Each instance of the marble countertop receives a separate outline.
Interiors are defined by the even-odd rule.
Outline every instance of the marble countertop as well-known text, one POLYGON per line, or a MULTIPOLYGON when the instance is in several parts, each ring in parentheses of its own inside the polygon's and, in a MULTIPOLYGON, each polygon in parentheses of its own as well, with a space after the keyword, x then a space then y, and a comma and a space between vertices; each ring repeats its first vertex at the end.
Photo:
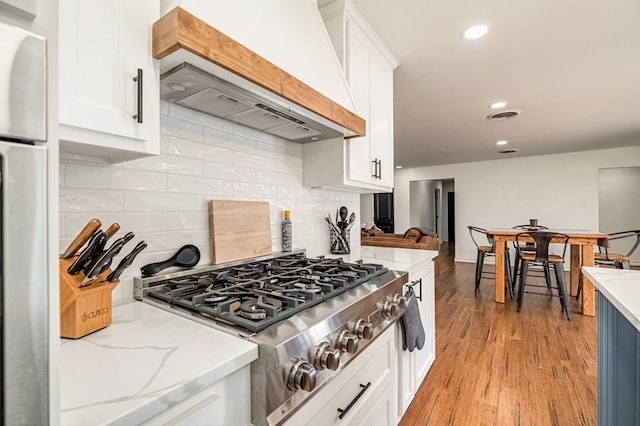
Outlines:
POLYGON ((635 327, 640 332, 640 271, 636 270, 631 270, 607 268, 583 267, 582 271, 591 281, 594 285, 635 327))
POLYGON ((113 307, 112 325, 77 340, 61 339, 60 356, 60 396, 61 416, 60 423, 64 426, 98 424, 139 424, 153 417, 248 364, 258 357, 257 345, 235 336, 217 330, 138 301, 129 301, 113 307))
POLYGON ((388 268, 393 270, 406 271, 411 272, 426 263, 433 260, 434 257, 438 256, 438 252, 433 250, 410 249, 366 246, 353 249, 351 254, 339 256, 344 258, 348 262, 353 262, 360 259, 366 262, 382 264, 388 268))

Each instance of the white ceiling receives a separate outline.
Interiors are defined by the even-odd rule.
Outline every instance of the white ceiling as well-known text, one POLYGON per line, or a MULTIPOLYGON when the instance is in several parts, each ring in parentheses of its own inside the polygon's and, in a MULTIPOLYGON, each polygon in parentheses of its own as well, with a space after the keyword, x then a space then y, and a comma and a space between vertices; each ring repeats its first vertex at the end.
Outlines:
POLYGON ((401 64, 395 71, 395 164, 411 167, 627 146, 640 144, 640 0, 483 0, 352 0, 357 8, 401 64), (500 110, 516 109, 522 111, 519 117, 500 121, 490 121, 485 117, 494 111, 487 106, 497 100, 507 100, 509 104, 500 110), (485 38, 469 41, 459 37, 463 28, 476 23, 488 23, 491 29, 485 38), (498 149, 519 148, 516 154, 497 154, 498 149), (497 147, 495 141, 508 139, 509 145, 497 147))

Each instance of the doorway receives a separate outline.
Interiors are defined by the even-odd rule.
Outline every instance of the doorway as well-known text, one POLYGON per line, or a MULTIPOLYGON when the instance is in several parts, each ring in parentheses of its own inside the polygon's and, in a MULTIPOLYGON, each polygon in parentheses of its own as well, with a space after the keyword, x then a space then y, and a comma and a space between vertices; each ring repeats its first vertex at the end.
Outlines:
POLYGON ((455 237, 455 205, 450 203, 450 198, 449 193, 455 193, 454 179, 443 179, 441 180, 429 180, 411 181, 409 197, 410 209, 409 216, 410 226, 424 227, 432 229, 437 233, 441 241, 454 241, 455 237))
POLYGON ((393 193, 376 193, 374 196, 374 222, 377 227, 386 233, 394 233, 394 216, 393 193))
POLYGON ((448 235, 447 242, 455 242, 455 193, 452 191, 447 191, 447 223, 448 235))

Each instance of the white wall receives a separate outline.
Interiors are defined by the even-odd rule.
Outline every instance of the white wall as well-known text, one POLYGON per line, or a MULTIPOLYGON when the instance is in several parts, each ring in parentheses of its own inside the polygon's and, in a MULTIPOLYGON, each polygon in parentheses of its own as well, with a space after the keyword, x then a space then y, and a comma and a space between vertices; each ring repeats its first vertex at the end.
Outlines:
MULTIPOLYGON (((112 165, 87 157, 63 154, 60 170, 60 252, 89 219, 97 216, 106 227, 114 221, 122 226, 119 236, 130 230, 136 233, 136 238, 128 243, 121 256, 132 249, 143 238, 149 245, 125 273, 113 293, 114 301, 132 297, 132 277, 140 274, 140 266, 167 259, 182 245, 190 243, 198 246, 202 254, 200 265, 211 264, 211 256, 207 201, 211 199, 231 199, 269 201, 271 214, 272 250, 281 251, 281 223, 283 209, 291 209, 294 248, 307 248, 307 254, 314 256, 328 253, 329 246, 327 225, 323 218, 343 205, 359 216, 360 198, 358 194, 303 188, 302 183, 302 146, 298 144, 177 106, 162 102, 161 107, 161 155, 112 165)), ((358 227, 353 226, 351 241, 353 246, 360 246, 358 227)))
MULTIPOLYGON (((440 181, 421 180, 410 182, 410 219, 409 226, 405 227, 399 227, 398 231, 407 229, 411 226, 423 227, 432 229, 438 232, 435 228, 435 189, 441 187, 440 181)), ((395 200, 394 207, 395 209, 395 200)))
POLYGON ((360 199, 361 225, 368 223, 374 223, 374 198, 373 194, 361 194, 360 199))
POLYGON ((537 218, 541 224, 556 228, 576 228, 597 230, 599 226, 598 211, 598 169, 605 168, 640 166, 640 146, 615 149, 517 158, 397 170, 395 176, 395 217, 397 229, 406 229, 410 224, 409 194, 411 181, 429 179, 434 180, 455 179, 456 205, 456 260, 474 262, 476 251, 468 235, 467 225, 474 225, 486 228, 499 227, 508 227, 525 222, 530 218, 537 218))
MULTIPOLYGON (((640 167, 626 167, 622 168, 608 168, 599 170, 599 218, 600 230, 607 233, 640 229, 640 167)), ((612 241, 610 247, 612 253, 626 253, 635 241, 635 238, 626 238, 619 241, 612 241)), ((636 250, 631 259, 633 264, 640 264, 640 248, 636 250)))

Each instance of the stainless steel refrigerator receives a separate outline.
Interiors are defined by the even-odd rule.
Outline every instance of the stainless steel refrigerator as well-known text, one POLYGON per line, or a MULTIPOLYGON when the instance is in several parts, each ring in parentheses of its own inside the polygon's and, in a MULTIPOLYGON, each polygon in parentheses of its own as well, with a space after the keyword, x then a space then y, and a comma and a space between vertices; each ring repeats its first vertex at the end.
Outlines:
POLYGON ((46 39, 19 28, 0 23, 0 300, 2 375, 2 420, 4 425, 48 425, 49 386, 48 381, 48 317, 47 238, 47 160, 46 135, 47 121, 46 98, 47 79, 46 64, 46 39))

